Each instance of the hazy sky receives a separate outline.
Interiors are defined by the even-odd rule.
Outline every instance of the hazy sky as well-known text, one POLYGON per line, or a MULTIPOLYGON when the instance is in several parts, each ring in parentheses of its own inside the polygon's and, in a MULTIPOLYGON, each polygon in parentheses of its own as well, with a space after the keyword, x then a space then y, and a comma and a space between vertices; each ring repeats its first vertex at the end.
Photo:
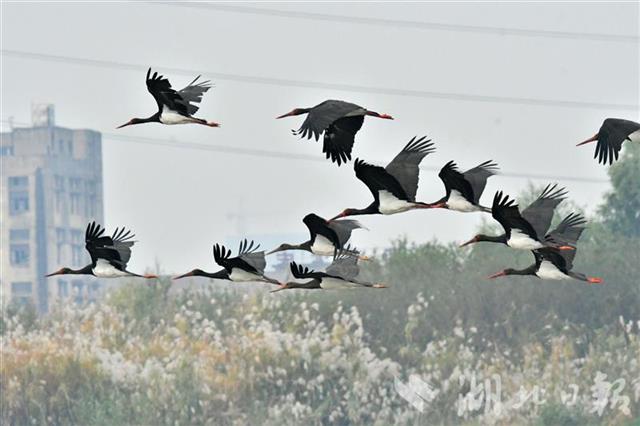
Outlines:
MULTIPOLYGON (((638 106, 640 94, 639 3, 499 4, 495 3, 241 4, 235 6, 254 8, 458 25, 630 36, 636 39, 557 37, 469 31, 334 21, 157 4, 105 3, 2 3, 2 49, 137 64, 136 70, 120 69, 2 56, 2 120, 12 117, 17 122, 30 122, 31 101, 55 103, 57 125, 134 136, 321 156, 321 143, 301 142, 289 133, 303 118, 273 119, 295 107, 310 107, 326 99, 343 99, 397 117, 395 121, 367 119, 355 142, 354 156, 386 164, 412 136, 427 134, 435 141, 437 153, 427 157, 422 165, 437 169, 453 158, 464 170, 490 158, 498 162, 503 171, 606 179, 606 169, 593 161, 593 145, 579 150, 574 144, 594 134, 605 117, 639 118, 639 110, 515 104, 354 92, 234 81, 211 76, 216 86, 206 94, 198 116, 220 122, 223 127, 141 125, 118 130, 113 128, 135 116, 143 118, 155 112, 155 103, 144 84, 146 68, 152 65, 180 89, 195 76, 166 72, 173 68, 258 77, 410 90, 638 106)), ((108 229, 122 224, 131 227, 138 237, 130 270, 141 270, 158 260, 166 272, 212 266, 211 243, 235 238, 240 231, 250 235, 307 235, 300 218, 310 212, 331 217, 346 207, 364 207, 371 201, 368 189, 355 178, 351 164, 339 168, 328 161, 323 162, 242 155, 103 139, 105 214, 108 229)), ((416 211, 388 217, 361 217, 371 231, 359 232, 353 241, 363 248, 387 246, 392 239, 405 234, 411 241, 460 240, 472 236, 483 215, 438 211, 416 211)), ((599 203, 607 183, 561 181, 577 203, 589 208, 599 203)), ((515 195, 527 185, 529 180, 498 175, 490 180, 482 202, 487 205, 498 188, 515 195)), ((444 190, 435 170, 421 173, 418 200, 438 200, 444 190)))

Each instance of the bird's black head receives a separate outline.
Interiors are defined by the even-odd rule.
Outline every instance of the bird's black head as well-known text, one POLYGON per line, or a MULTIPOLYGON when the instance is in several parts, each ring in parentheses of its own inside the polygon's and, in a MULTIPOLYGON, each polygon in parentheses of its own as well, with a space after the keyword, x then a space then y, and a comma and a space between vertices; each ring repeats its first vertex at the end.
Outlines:
POLYGON ((460 245, 460 247, 462 247, 479 242, 491 242, 506 243, 506 238, 503 237, 505 236, 493 236, 482 234, 478 234, 473 237, 473 238, 466 242, 460 245))
POLYGON ((291 116, 295 116, 308 113, 310 109, 311 108, 295 108, 289 112, 279 116, 275 118, 278 119, 291 116))
POLYGON ((203 270, 199 269, 193 269, 193 270, 184 274, 173 278, 175 280, 187 277, 198 276, 207 276, 205 272, 203 270))
POLYGON ((496 278, 510 275, 514 275, 516 272, 516 270, 512 268, 508 268, 501 271, 491 275, 487 278, 491 279, 495 279, 496 278))

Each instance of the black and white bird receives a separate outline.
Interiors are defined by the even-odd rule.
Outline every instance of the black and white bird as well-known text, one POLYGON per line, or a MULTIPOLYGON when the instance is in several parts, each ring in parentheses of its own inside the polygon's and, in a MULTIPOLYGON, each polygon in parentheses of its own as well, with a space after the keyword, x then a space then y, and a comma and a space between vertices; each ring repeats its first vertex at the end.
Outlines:
POLYGON ((151 68, 149 68, 146 77, 146 83, 148 90, 156 101, 158 109, 156 113, 146 118, 134 118, 117 128, 121 128, 126 126, 144 123, 155 122, 168 125, 194 123, 204 125, 211 127, 219 127, 219 123, 198 118, 193 116, 200 108, 196 105, 201 102, 203 95, 211 88, 210 81, 204 81, 198 82, 199 76, 196 78, 184 88, 178 91, 172 88, 169 80, 155 72, 151 76, 151 68))
POLYGON ((281 284, 276 280, 263 275, 266 264, 265 255, 264 251, 259 251, 259 245, 245 239, 240 243, 237 257, 231 257, 231 250, 225 248, 223 245, 215 244, 213 248, 213 256, 216 263, 224 269, 213 273, 206 272, 200 269, 195 269, 189 272, 174 278, 177 279, 194 276, 200 276, 215 279, 219 279, 228 280, 234 282, 264 282, 274 284, 281 284))
MULTIPOLYGON (((573 261, 577 250, 565 250, 561 251, 548 247, 543 248, 532 251, 535 259, 535 263, 526 268, 520 270, 509 268, 503 270, 490 276, 491 279, 509 275, 534 276, 547 280, 578 280, 594 284, 598 284, 603 282, 602 278, 588 276, 579 272, 573 271, 573 261)), ((574 214, 564 220, 552 233, 560 240, 577 242, 584 229, 584 225, 586 222, 582 216, 574 214)))
POLYGON ((91 275, 101 278, 139 277, 146 278, 158 278, 156 275, 148 274, 141 275, 130 272, 126 268, 128 262, 131 256, 131 248, 134 244, 134 235, 129 231, 124 228, 116 228, 112 236, 108 236, 104 235, 105 229, 94 221, 88 224, 85 234, 85 248, 89 252, 91 259, 91 263, 80 269, 76 270, 64 267, 57 271, 46 275, 48 277, 58 275, 91 275))
POLYGON ((612 118, 605 119, 598 132, 590 138, 578 144, 578 146, 597 141, 594 158, 598 158, 600 164, 612 163, 618 159, 623 142, 627 141, 640 142, 640 124, 629 120, 612 118))
POLYGON ((377 214, 389 215, 403 212, 414 209, 432 208, 432 205, 415 200, 419 178, 419 165, 425 156, 436 151, 433 143, 425 137, 418 138, 414 137, 392 161, 385 168, 369 164, 357 158, 354 164, 355 176, 364 183, 372 193, 374 200, 370 205, 362 209, 350 208, 346 209, 336 216, 332 220, 342 217, 358 215, 377 214))
POLYGON ((351 254, 357 250, 348 246, 345 249, 340 251, 334 258, 333 262, 326 268, 325 272, 317 272, 294 262, 290 263, 291 272, 294 278, 307 281, 301 282, 288 282, 281 285, 279 289, 273 290, 272 292, 288 289, 322 289, 326 290, 335 289, 378 288, 387 288, 384 284, 366 282, 358 279, 359 272, 358 257, 351 254))
MULTIPOLYGON (((282 251, 291 250, 304 250, 320 256, 333 256, 344 247, 350 238, 353 230, 362 228, 365 229, 357 220, 327 220, 315 214, 312 213, 307 215, 303 218, 303 222, 307 227, 310 233, 310 239, 300 244, 292 244, 284 243, 273 250, 267 253, 267 255, 282 251)), ((367 259, 364 255, 359 257, 364 260, 367 259)))
POLYGON ((298 131, 292 131, 294 135, 299 135, 303 138, 319 140, 320 135, 324 133, 323 140, 323 153, 339 166, 344 162, 350 161, 355 136, 362 126, 365 115, 385 119, 394 119, 390 115, 374 112, 352 103, 338 100, 327 100, 311 108, 296 108, 289 112, 277 117, 277 119, 304 114, 308 114, 298 131))
POLYGON ((510 199, 500 191, 495 194, 491 210, 493 218, 504 228, 504 234, 497 236, 479 234, 460 246, 465 246, 473 243, 485 241, 505 244, 512 248, 522 250, 533 250, 545 247, 553 247, 559 249, 574 249, 565 242, 561 243, 553 239, 553 233, 547 234, 556 208, 565 198, 567 194, 565 188, 558 188, 556 184, 548 184, 534 202, 521 212, 514 200, 510 199))
POLYGON ((433 207, 448 209, 461 212, 490 212, 491 210, 487 207, 480 205, 480 198, 485 188, 488 178, 496 174, 498 170, 497 164, 489 160, 463 173, 459 171, 455 162, 451 161, 446 164, 441 170, 438 175, 444 183, 446 193, 444 197, 434 203, 432 203, 433 207))

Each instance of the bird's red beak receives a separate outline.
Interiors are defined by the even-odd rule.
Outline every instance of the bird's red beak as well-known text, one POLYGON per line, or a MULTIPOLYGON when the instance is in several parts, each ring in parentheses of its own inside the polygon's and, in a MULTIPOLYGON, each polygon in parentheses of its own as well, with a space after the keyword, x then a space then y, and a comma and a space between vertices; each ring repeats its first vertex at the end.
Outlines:
POLYGON ((118 129, 119 129, 127 126, 133 124, 131 123, 133 122, 129 121, 115 128, 118 129))
POLYGON ((597 134, 595 134, 595 135, 588 139, 582 142, 577 144, 576 146, 579 146, 596 141, 597 140, 599 135, 597 134))
POLYGON ((158 279, 159 277, 158 275, 152 274, 145 274, 144 273, 143 278, 150 279, 158 279))
POLYGON ((279 116, 275 118, 278 119, 279 119, 295 115, 295 110, 293 110, 285 114, 279 116))
POLYGON ((59 275, 63 274, 63 269, 61 269, 59 270, 49 274, 45 275, 45 277, 49 277, 57 275, 59 275))
POLYGON ((603 281, 603 279, 598 277, 587 277, 587 281, 592 284, 601 284, 603 281))
POLYGON ((575 247, 567 245, 563 245, 556 248, 559 250, 575 250, 575 247))
POLYGON ((441 202, 439 203, 435 203, 430 205, 430 208, 447 208, 447 203, 445 202, 441 202))
POLYGON ((380 113, 379 118, 393 120, 395 119, 390 115, 386 114, 381 114, 380 113))
POLYGON ((489 279, 494 279, 499 277, 506 276, 506 275, 505 271, 501 271, 499 272, 494 274, 487 277, 489 279))
POLYGON ((334 217, 329 220, 329 221, 333 221, 337 219, 345 217, 347 214, 347 213, 345 210, 334 217))
POLYGON ((186 273, 182 275, 173 278, 171 279, 175 280, 187 277, 194 276, 193 271, 186 273))

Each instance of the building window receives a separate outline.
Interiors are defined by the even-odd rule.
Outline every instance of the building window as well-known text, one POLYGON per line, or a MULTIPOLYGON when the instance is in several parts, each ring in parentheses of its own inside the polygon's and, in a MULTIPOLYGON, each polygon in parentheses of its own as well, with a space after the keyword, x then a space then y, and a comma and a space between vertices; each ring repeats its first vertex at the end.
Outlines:
POLYGON ((29 211, 29 194, 28 187, 29 183, 28 176, 15 176, 13 177, 9 177, 9 207, 10 215, 17 215, 29 211))
POLYGON ((10 241, 28 241, 30 237, 30 230, 28 229, 11 229, 10 232, 10 241))
POLYGON ((68 282, 65 280, 58 280, 58 297, 61 298, 67 298, 69 295, 69 289, 68 282))
POLYGON ((27 304, 31 301, 32 286, 31 282, 13 282, 11 285, 11 295, 14 300, 21 304, 27 304))
POLYGON ((78 193, 71 193, 70 196, 70 208, 71 214, 79 215, 81 212, 81 195, 78 193))
POLYGON ((56 212, 61 212, 64 204, 65 186, 65 178, 59 175, 55 175, 54 178, 55 203, 56 212))
POLYGON ((0 156, 13 156, 14 154, 14 149, 13 145, 5 145, 0 147, 0 156))
POLYGON ((82 212, 82 179, 78 178, 69 178, 70 208, 71 214, 80 215, 82 212))
POLYGON ((83 239, 83 232, 78 230, 71 230, 71 236, 72 258, 72 265, 76 266, 80 265, 83 261, 83 256, 84 252, 83 247, 84 240, 83 239))
POLYGON ((67 234, 66 229, 62 228, 56 228, 56 245, 57 263, 62 263, 64 260, 64 246, 67 242, 67 234))
POLYGON ((23 243, 18 244, 14 243, 10 243, 10 262, 12 266, 27 267, 29 264, 30 253, 29 248, 29 244, 23 243))

